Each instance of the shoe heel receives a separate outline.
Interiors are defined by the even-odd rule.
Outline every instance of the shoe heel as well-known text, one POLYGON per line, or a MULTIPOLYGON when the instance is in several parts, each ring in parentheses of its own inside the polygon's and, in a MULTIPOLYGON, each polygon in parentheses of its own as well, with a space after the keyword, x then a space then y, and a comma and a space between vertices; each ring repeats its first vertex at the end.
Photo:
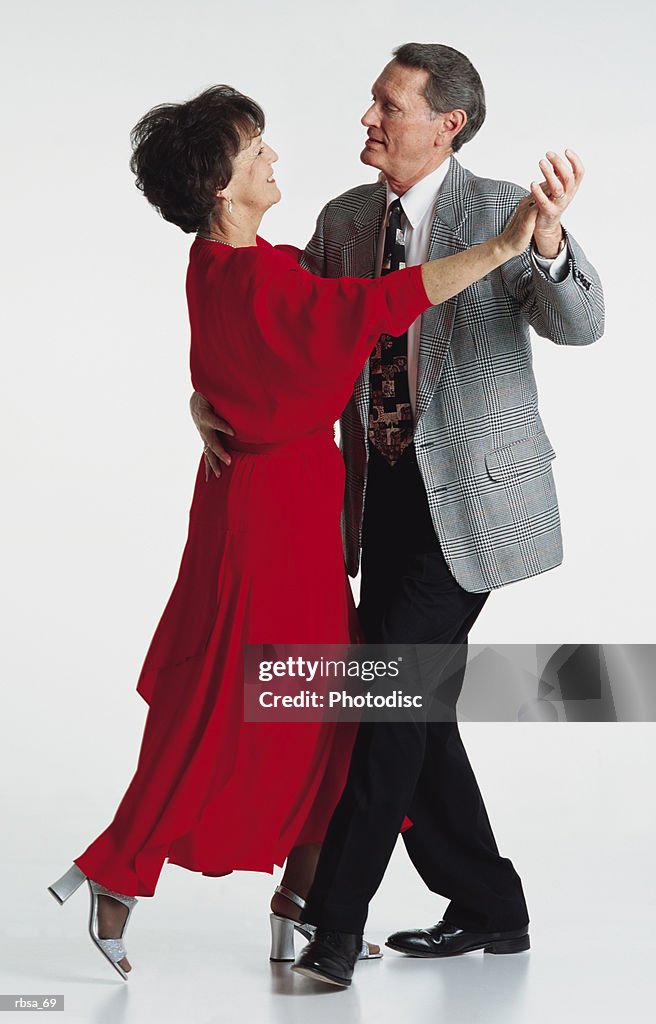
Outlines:
POLYGON ((294 926, 295 922, 287 918, 271 913, 270 917, 271 935, 271 948, 269 960, 277 962, 295 961, 294 940, 294 926))
POLYGON ((530 949, 530 939, 528 934, 517 938, 509 939, 495 942, 484 948, 484 953, 499 954, 505 954, 516 953, 530 949))
POLYGON ((61 906, 77 890, 87 877, 75 863, 74 863, 62 877, 48 887, 48 890, 61 906))

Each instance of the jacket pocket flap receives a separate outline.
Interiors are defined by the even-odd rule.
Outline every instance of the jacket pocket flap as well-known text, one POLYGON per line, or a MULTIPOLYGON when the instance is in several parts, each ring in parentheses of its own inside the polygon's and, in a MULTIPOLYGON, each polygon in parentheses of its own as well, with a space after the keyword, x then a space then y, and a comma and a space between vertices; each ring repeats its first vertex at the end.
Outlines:
POLYGON ((491 478, 495 480, 505 480, 511 477, 541 473, 556 454, 546 433, 542 431, 529 437, 523 438, 485 454, 486 467, 491 478))

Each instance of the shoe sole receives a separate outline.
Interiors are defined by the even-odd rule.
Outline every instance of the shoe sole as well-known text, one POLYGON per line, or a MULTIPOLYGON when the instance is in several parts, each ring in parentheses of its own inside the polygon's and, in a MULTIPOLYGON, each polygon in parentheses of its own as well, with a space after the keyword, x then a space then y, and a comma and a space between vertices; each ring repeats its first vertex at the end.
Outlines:
POLYGON ((449 953, 441 953, 423 952, 415 950, 410 950, 401 946, 386 942, 386 947, 411 957, 437 959, 463 955, 469 952, 482 950, 486 953, 500 955, 522 952, 530 949, 530 937, 528 935, 508 940, 499 940, 472 946, 465 950, 449 953))
POLYGON ((94 944, 101 954, 102 954, 109 964, 111 964, 124 981, 128 981, 128 976, 130 972, 126 972, 119 964, 118 962, 114 962, 100 945, 99 945, 93 932, 90 927, 89 932, 90 936, 94 944))
MULTIPOLYGON (((272 963, 290 963, 294 961, 295 957, 284 957, 276 958, 270 956, 268 960, 272 963)), ((359 957, 357 962, 370 961, 368 960, 380 959, 384 956, 382 951, 375 954, 370 954, 364 957, 359 957)))
POLYGON ((291 970, 311 979, 333 985, 339 987, 349 987, 351 984, 351 980, 340 980, 327 974, 320 973, 320 972, 308 967, 297 966, 293 966, 291 970))

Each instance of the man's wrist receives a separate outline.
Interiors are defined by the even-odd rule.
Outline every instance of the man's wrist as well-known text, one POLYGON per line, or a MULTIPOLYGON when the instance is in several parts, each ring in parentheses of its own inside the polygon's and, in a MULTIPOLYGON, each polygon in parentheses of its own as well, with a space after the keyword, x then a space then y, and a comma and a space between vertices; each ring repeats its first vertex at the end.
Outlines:
POLYGON ((533 244, 537 255, 547 259, 552 259, 558 256, 563 250, 566 244, 566 240, 561 226, 559 226, 558 231, 551 234, 534 234, 533 239, 533 244))

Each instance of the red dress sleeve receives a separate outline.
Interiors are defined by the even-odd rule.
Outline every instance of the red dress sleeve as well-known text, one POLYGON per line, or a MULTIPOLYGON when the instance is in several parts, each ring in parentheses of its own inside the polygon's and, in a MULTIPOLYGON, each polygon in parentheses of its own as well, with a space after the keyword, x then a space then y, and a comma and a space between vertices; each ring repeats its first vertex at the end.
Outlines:
POLYGON ((261 338, 264 361, 287 361, 292 375, 306 388, 326 377, 334 381, 341 381, 351 389, 381 333, 399 336, 431 305, 423 283, 421 266, 414 266, 372 279, 350 277, 320 278, 303 269, 289 258, 259 251, 253 280, 251 309, 253 324, 261 338))
POLYGON ((293 258, 298 263, 303 252, 300 248, 290 244, 279 243, 272 248, 287 254, 293 258))
POLYGON ((191 368, 193 385, 234 428, 236 436, 246 441, 279 441, 333 424, 343 412, 357 378, 381 333, 401 335, 430 304, 423 283, 420 265, 375 278, 319 278, 299 266, 294 255, 265 243, 233 250, 195 240, 186 282, 191 326, 191 368))

